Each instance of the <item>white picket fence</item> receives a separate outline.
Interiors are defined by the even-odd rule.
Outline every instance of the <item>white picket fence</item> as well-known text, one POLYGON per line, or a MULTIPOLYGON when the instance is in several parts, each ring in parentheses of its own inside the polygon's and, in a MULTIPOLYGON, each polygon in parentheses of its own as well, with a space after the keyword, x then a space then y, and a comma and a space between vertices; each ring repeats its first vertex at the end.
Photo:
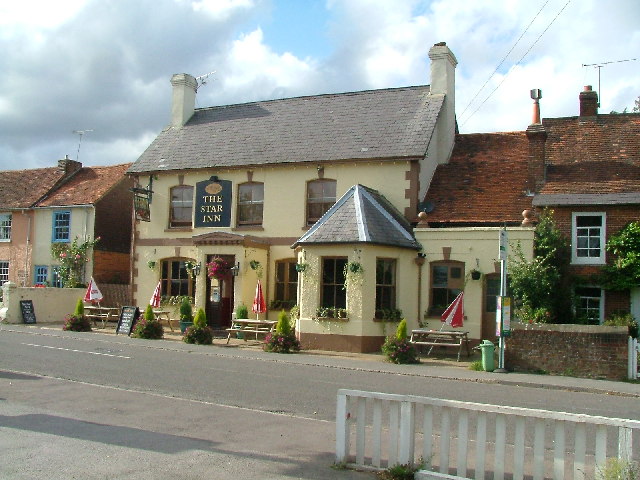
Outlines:
POLYGON ((640 348, 637 338, 629 337, 628 352, 628 378, 634 380, 638 379, 638 355, 640 348))
POLYGON ((424 463, 423 477, 418 474, 415 478, 433 478, 427 471, 466 478, 502 480, 506 478, 514 480, 530 479, 541 480, 546 478, 582 480, 596 478, 598 470, 610 457, 638 461, 639 449, 634 454, 633 443, 640 444, 640 421, 456 401, 416 396, 390 394, 340 389, 337 398, 336 435, 336 462, 357 468, 377 470, 400 464, 424 463))

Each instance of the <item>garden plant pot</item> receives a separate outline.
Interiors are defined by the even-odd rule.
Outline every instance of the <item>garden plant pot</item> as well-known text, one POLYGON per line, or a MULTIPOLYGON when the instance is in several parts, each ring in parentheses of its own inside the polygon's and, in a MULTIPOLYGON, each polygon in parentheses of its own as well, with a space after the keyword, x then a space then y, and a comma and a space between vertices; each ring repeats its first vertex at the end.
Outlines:
POLYGON ((180 329, 182 334, 184 334, 187 328, 193 325, 193 322, 190 322, 180 321, 180 329))

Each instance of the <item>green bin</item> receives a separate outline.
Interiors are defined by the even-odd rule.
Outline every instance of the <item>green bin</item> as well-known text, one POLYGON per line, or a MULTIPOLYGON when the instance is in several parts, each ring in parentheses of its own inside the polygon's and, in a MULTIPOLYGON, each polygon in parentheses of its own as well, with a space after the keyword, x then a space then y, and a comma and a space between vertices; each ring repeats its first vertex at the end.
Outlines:
POLYGON ((481 349, 482 357, 482 366, 484 371, 491 372, 495 369, 494 364, 494 353, 495 347, 492 341, 487 340, 483 340, 479 347, 481 349))

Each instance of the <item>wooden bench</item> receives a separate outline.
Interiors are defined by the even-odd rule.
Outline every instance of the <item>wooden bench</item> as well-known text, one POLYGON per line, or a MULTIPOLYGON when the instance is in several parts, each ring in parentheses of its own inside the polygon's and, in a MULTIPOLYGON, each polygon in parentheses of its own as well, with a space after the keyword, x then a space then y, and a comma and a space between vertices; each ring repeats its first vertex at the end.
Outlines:
POLYGON ((234 319, 230 328, 227 328, 228 335, 226 344, 228 344, 232 335, 239 333, 243 335, 243 340, 247 341, 247 334, 251 334, 255 335, 255 339, 258 340, 258 335, 266 335, 273 332, 277 321, 262 320, 234 319))
POLYGON ((411 331, 410 343, 421 346, 429 346, 431 347, 427 353, 428 356, 435 347, 447 347, 458 348, 457 362, 462 352, 463 344, 466 348, 468 358, 470 356, 470 352, 468 336, 468 331, 450 331, 423 329, 415 329, 411 331))

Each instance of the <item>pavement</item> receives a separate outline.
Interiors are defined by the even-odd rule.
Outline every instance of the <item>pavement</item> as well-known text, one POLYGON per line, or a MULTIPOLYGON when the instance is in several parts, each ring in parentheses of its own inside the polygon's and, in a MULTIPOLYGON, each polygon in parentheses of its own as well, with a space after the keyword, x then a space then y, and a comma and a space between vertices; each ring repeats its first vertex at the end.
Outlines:
MULTIPOLYGON (((382 353, 356 353, 315 350, 303 350, 304 355, 295 355, 287 356, 288 361, 309 364, 325 365, 340 368, 353 368, 365 370, 404 374, 421 377, 531 387, 579 392, 586 392, 635 397, 640 398, 640 381, 619 381, 544 374, 512 372, 499 373, 472 370, 470 366, 472 362, 481 358, 479 353, 475 353, 470 357, 457 362, 453 356, 422 356, 420 365, 396 365, 388 362, 382 353)), ((228 348, 232 351, 249 353, 253 351, 262 351, 262 344, 258 341, 236 339, 232 338, 227 345, 227 332, 221 331, 214 336, 214 345, 228 348)), ((164 339, 182 343, 182 336, 178 327, 172 332, 169 328, 165 328, 164 339)), ((16 325, 20 327, 62 330, 62 324, 16 325)), ((106 328, 94 328, 92 333, 103 335, 115 335, 115 325, 107 325, 106 328)), ((4 325, 4 329, 13 325, 4 325)))

